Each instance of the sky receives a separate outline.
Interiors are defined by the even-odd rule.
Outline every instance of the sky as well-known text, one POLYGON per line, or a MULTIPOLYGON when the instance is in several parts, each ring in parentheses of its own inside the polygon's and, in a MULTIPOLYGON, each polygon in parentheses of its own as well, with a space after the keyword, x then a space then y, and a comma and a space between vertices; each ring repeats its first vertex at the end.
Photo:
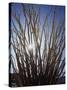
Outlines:
MULTIPOLYGON (((52 9, 53 10, 56 8, 57 19, 59 20, 61 17, 61 19, 64 18, 65 12, 65 7, 63 6, 58 6, 48 5, 44 5, 40 4, 42 5, 38 4, 24 4, 22 2, 22 6, 23 5, 30 7, 32 5, 33 5, 36 9, 37 12, 39 7, 40 8, 40 12, 41 22, 42 24, 45 14, 50 13, 48 12, 52 9)), ((24 17, 23 13, 21 3, 12 3, 11 6, 11 11, 12 13, 16 13, 17 15, 21 15, 22 14, 21 20, 25 20, 24 19, 24 17)), ((22 21, 22 22, 23 22, 24 21, 22 21)))

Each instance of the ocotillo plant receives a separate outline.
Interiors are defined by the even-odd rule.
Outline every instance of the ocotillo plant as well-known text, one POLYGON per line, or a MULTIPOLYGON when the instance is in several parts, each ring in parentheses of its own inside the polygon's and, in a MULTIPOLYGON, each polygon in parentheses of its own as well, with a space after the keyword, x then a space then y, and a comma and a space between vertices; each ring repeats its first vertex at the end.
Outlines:
MULTIPOLYGON (((43 21, 41 18, 41 10, 40 6, 37 7, 36 5, 20 4, 18 4, 21 8, 20 7, 21 11, 19 10, 18 12, 12 11, 11 12, 11 27, 9 31, 11 32, 9 39, 9 51, 10 49, 9 58, 9 71, 11 72, 13 69, 13 73, 10 73, 11 79, 13 82, 13 79, 16 84, 16 86, 26 86, 39 85, 43 85, 58 84, 65 83, 65 16, 63 16, 63 19, 59 13, 60 16, 58 16, 57 12, 60 10, 58 9, 62 10, 63 8, 64 7, 60 8, 59 6, 47 6, 50 7, 47 13, 43 12, 44 16, 43 21), (19 13, 20 11, 20 15, 19 13), (23 18, 25 19, 22 19, 23 18), (64 80, 61 80, 62 79, 64 80)), ((11 8, 13 5, 15 4, 11 4, 11 8)), ((9 85, 12 86, 12 84, 9 85)))

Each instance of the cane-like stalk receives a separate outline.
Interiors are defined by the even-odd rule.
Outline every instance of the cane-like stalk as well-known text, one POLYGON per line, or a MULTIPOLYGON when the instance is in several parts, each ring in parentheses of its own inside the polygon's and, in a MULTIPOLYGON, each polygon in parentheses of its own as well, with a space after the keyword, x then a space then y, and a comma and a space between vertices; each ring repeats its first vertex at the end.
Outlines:
POLYGON ((45 16, 43 21, 41 21, 40 14, 40 9, 39 7, 37 11, 37 8, 34 6, 36 5, 29 5, 21 4, 21 9, 22 11, 20 16, 18 16, 15 12, 11 14, 11 26, 12 24, 11 31, 11 39, 9 43, 10 44, 10 48, 9 48, 11 51, 9 59, 10 59, 10 63, 13 67, 13 74, 10 75, 12 75, 12 79, 15 79, 16 86, 28 86, 35 85, 58 84, 65 83, 65 49, 65 18, 62 19, 64 20, 58 20, 57 22, 57 14, 56 16, 57 7, 51 8, 47 14, 45 12, 45 16), (24 14, 24 25, 21 21, 21 18, 24 14), (63 79, 63 81, 60 81, 60 79, 63 79), (40 27, 40 23, 42 24, 40 27), (56 23, 59 22, 58 24, 56 23))

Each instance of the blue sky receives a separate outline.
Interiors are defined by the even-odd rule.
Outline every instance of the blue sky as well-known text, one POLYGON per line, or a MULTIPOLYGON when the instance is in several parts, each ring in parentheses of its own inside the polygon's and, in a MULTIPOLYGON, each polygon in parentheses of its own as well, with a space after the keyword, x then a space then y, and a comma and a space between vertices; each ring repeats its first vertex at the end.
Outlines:
MULTIPOLYGON (((49 12, 51 9, 51 7, 53 11, 56 7, 56 9, 57 19, 60 20, 58 19, 63 19, 65 14, 65 7, 64 6, 60 6, 48 5, 42 5, 38 4, 34 4, 33 3, 34 7, 35 5, 37 12, 39 7, 40 9, 41 22, 43 22, 43 17, 44 19, 45 14, 49 13, 49 12)), ((21 19, 23 20, 24 18, 22 8, 21 3, 12 3, 11 6, 12 4, 11 8, 13 13, 16 13, 17 15, 21 14, 22 11, 22 15, 21 19)), ((24 4, 24 5, 28 6, 29 7, 33 4, 24 4)), ((22 4, 22 5, 23 5, 23 4, 22 4)))
MULTIPOLYGON (((53 6, 53 5, 39 5, 39 4, 22 4, 22 3, 13 3, 11 4, 12 6, 11 6, 11 15, 12 13, 15 13, 17 16, 20 16, 20 21, 21 21, 21 23, 24 26, 24 23, 25 23, 25 17, 24 18, 23 9, 22 9, 22 5, 25 5, 28 8, 29 7, 31 8, 31 5, 34 5, 35 8, 36 8, 36 10, 38 12, 38 9, 40 9, 40 13, 39 14, 40 15, 40 30, 42 31, 42 25, 43 25, 46 15, 48 14, 49 15, 49 14, 52 15, 52 17, 50 16, 48 17, 48 24, 49 24, 50 30, 49 31, 51 30, 51 22, 50 22, 53 17, 54 10, 56 9, 55 13, 56 13, 56 25, 58 25, 60 21, 60 20, 63 21, 63 19, 65 18, 65 7, 64 6, 53 6), (22 5, 21 4, 22 4, 22 5)), ((18 29, 18 25, 16 25, 18 29)))

